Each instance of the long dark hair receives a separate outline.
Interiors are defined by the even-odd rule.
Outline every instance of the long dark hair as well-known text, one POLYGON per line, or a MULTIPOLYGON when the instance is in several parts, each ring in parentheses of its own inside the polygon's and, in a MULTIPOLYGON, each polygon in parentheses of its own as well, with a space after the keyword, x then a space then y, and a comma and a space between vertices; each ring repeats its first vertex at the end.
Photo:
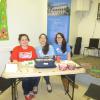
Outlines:
POLYGON ((39 37, 39 40, 43 34, 44 37, 45 35, 46 41, 46 43, 44 47, 43 45, 42 51, 44 52, 42 53, 46 55, 48 53, 49 49, 48 39, 46 34, 42 33, 39 37))
POLYGON ((57 35, 59 35, 63 38, 62 42, 61 49, 63 53, 66 52, 66 48, 67 40, 66 42, 65 38, 63 34, 59 32, 60 33, 57 33, 55 37, 55 41, 58 45, 57 39, 57 35))

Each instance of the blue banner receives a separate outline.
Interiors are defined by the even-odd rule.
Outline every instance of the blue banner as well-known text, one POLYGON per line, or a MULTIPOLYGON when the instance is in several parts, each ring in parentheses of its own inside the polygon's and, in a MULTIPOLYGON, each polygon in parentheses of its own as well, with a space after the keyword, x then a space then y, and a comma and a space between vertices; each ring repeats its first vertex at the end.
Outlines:
POLYGON ((48 11, 47 26, 47 32, 49 43, 52 43, 50 44, 54 43, 54 39, 56 34, 59 32, 63 33, 67 41, 68 41, 69 36, 69 32, 70 18, 70 10, 71 0, 48 0, 48 11))

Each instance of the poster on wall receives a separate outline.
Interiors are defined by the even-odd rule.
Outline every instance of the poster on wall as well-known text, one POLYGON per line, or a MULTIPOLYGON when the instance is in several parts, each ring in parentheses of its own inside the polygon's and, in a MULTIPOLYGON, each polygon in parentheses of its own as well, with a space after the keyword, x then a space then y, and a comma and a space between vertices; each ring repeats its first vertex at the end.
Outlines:
POLYGON ((6 9, 7 7, 6 0, 0 0, 0 40, 8 40, 8 31, 7 20, 6 9))
POLYGON ((56 34, 59 32, 63 33, 67 41, 68 41, 69 36, 69 32, 70 18, 70 14, 71 4, 71 0, 48 0, 48 8, 47 15, 48 13, 47 22, 47 32, 49 43, 52 43, 50 44, 54 43, 54 39, 56 34))

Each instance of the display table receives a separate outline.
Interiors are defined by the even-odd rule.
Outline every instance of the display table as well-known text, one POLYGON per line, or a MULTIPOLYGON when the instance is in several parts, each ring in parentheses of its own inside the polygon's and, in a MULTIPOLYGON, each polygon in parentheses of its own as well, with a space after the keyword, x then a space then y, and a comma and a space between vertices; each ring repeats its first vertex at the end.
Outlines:
MULTIPOLYGON (((60 75, 64 75, 69 74, 67 75, 72 74, 74 74, 85 73, 85 69, 81 67, 75 63, 76 62, 70 61, 65 61, 64 63, 68 64, 76 64, 75 66, 78 67, 73 70, 68 70, 68 69, 64 71, 59 70, 59 63, 57 63, 56 62, 57 67, 55 68, 38 69, 31 65, 27 65, 29 64, 25 65, 21 64, 23 63, 18 63, 18 70, 15 72, 8 72, 4 70, 3 74, 2 72, 2 77, 5 78, 9 79, 7 78, 13 78, 15 81, 16 82, 16 79, 20 78, 29 77, 46 76, 60 75)), ((12 97, 13 95, 12 99, 15 100, 16 100, 16 93, 15 95, 16 91, 16 83, 13 84, 12 85, 13 88, 12 97)), ((63 62, 62 60, 60 63, 63 63, 63 62)))

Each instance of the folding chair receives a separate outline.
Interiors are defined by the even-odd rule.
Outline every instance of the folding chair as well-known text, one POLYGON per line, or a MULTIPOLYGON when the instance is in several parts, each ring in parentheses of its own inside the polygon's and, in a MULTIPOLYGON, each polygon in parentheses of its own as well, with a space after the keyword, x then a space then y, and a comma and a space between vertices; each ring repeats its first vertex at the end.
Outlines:
MULTIPOLYGON (((94 50, 98 50, 98 54, 99 56, 99 51, 98 47, 99 43, 99 39, 97 38, 90 38, 89 45, 88 47, 84 47, 83 55, 85 55, 85 52, 88 50, 94 50)), ((89 51, 88 51, 88 55, 89 55, 89 51)))
MULTIPOLYGON (((18 84, 22 81, 22 78, 12 78, 11 82, 12 80, 12 100, 17 100, 18 96, 18 92, 17 88, 18 84), (14 94, 16 95, 13 95, 14 94)), ((13 61, 10 56, 10 61, 12 62, 13 61)), ((10 51, 10 53, 11 55, 13 51, 10 51)))
POLYGON ((67 95, 69 96, 71 100, 74 100, 74 95, 75 81, 75 74, 70 74, 72 75, 62 75, 61 78, 64 88, 65 92, 65 94, 69 94, 67 95), (72 88, 72 90, 70 94, 69 84, 71 84, 72 88))
POLYGON ((0 95, 2 93, 12 85, 12 83, 11 79, 5 79, 1 77, 0 78, 0 95))
MULTIPOLYGON (((66 95, 67 93, 70 98, 72 100, 74 99, 74 89, 76 84, 75 83, 75 74, 70 74, 72 75, 61 75, 61 78, 65 92, 66 95), (69 87, 71 83, 72 90, 70 94, 70 92, 69 87)), ((71 50, 71 58, 73 55, 72 50, 72 46, 70 46, 71 50)))
POLYGON ((100 100, 100 85, 98 85, 91 83, 88 88, 86 92, 85 93, 86 96, 91 99, 96 100, 100 100))

